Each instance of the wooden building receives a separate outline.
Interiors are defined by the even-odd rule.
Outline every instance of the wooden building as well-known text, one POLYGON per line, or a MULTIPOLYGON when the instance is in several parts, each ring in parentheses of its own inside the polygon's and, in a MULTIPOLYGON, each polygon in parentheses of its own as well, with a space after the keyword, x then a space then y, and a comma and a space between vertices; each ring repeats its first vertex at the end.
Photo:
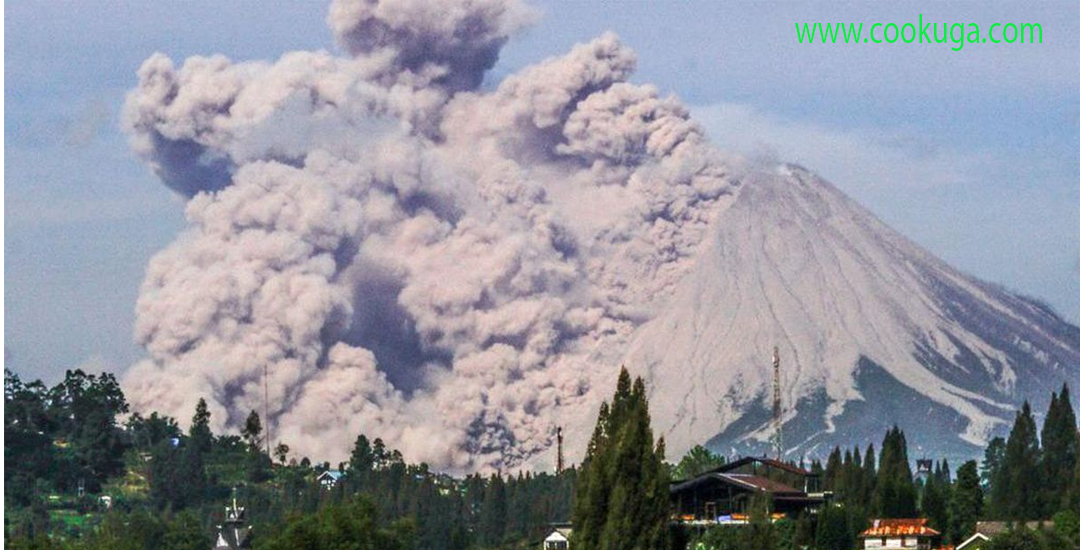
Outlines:
POLYGON ((677 518, 682 522, 703 524, 720 523, 744 523, 752 499, 758 495, 767 497, 773 517, 785 516, 794 518, 804 512, 815 513, 827 496, 820 492, 820 477, 802 468, 771 459, 755 457, 747 457, 724 465, 687 480, 674 482, 670 488, 673 507, 677 518))

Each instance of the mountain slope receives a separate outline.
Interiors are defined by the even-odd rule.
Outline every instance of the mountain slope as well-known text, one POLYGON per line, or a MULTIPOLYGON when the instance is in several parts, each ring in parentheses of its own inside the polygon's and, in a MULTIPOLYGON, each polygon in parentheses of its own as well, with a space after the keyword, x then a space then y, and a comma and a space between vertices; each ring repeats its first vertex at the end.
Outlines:
POLYGON ((785 446, 790 457, 821 454, 833 445, 865 445, 880 438, 886 426, 896 423, 912 432, 908 439, 923 453, 950 456, 970 456, 993 435, 1005 429, 1018 403, 1029 398, 1041 410, 1053 389, 1080 382, 1080 331, 1040 304, 962 274, 897 233, 826 182, 799 167, 788 165, 749 177, 731 208, 720 214, 692 272, 683 279, 668 305, 638 331, 625 363, 645 376, 650 386, 655 425, 665 436, 674 455, 702 441, 724 453, 756 453, 764 450, 770 434, 771 347, 779 346, 782 363, 785 446))

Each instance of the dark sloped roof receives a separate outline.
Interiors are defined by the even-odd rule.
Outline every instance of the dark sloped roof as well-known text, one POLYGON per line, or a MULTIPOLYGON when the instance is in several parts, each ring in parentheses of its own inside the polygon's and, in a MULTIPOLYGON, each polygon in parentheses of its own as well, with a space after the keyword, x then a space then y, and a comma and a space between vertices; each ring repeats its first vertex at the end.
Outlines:
POLYGON ((689 480, 671 486, 671 492, 678 492, 706 482, 713 481, 734 485, 746 490, 767 492, 773 494, 791 496, 805 496, 805 492, 774 480, 763 477, 746 474, 741 474, 710 472, 689 480))
POLYGON ((811 472, 802 468, 770 458, 762 457, 746 457, 727 463, 710 471, 720 473, 729 472, 752 462, 757 462, 772 467, 790 472, 798 475, 807 476, 816 475, 811 472))

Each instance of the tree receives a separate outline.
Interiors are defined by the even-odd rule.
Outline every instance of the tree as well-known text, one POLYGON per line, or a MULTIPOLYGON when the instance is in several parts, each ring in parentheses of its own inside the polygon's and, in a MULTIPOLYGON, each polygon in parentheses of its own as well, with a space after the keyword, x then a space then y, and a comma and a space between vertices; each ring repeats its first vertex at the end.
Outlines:
POLYGON ((740 534, 740 549, 745 550, 777 550, 778 544, 777 535, 769 516, 770 503, 767 498, 756 494, 749 504, 750 521, 740 534))
POLYGON ((676 479, 687 479, 695 477, 707 471, 711 470, 724 464, 725 460, 724 457, 714 453, 701 445, 697 445, 687 452, 677 465, 673 474, 676 479))
POLYGON ((482 536, 480 542, 486 547, 496 547, 503 542, 507 520, 507 502, 506 485, 501 476, 493 474, 487 483, 484 495, 484 499, 480 514, 480 532, 482 536))
POLYGON ((190 444, 202 454, 209 453, 213 445, 213 435, 210 426, 211 413, 210 413, 205 399, 200 398, 196 406, 196 410, 189 431, 190 444))
POLYGON ((1061 511, 1054 515, 1052 519, 1055 531, 1062 537, 1068 541, 1076 547, 1080 548, 1080 512, 1076 511, 1070 510, 1061 511))
POLYGON ((178 447, 170 440, 165 440, 158 443, 152 450, 150 464, 150 496, 153 503, 160 509, 170 508, 175 511, 182 510, 190 506, 198 505, 202 501, 207 484, 202 454, 196 449, 190 446, 178 447))
POLYGON ((947 481, 943 481, 938 475, 931 475, 927 479, 923 489, 921 504, 922 515, 928 519, 929 526, 943 533, 947 532, 948 524, 948 504, 946 492, 947 481))
POLYGON ((314 513, 289 518, 277 533, 270 533, 265 540, 256 541, 258 550, 320 550, 329 549, 370 550, 405 550, 412 547, 411 541, 413 529, 409 523, 395 523, 389 529, 380 527, 375 505, 369 498, 357 496, 344 503, 333 503, 314 513))
POLYGON ((122 456, 126 448, 121 432, 116 423, 116 416, 129 412, 129 407, 114 375, 107 373, 99 375, 89 375, 78 369, 66 371, 64 380, 49 390, 47 398, 49 415, 57 429, 57 438, 66 439, 70 447, 71 454, 78 469, 76 473, 77 480, 67 480, 73 484, 78 481, 85 482, 87 490, 93 492, 109 477, 119 474, 123 468, 122 456))
POLYGON ((643 380, 639 378, 631 383, 629 374, 624 367, 619 375, 615 393, 610 406, 603 404, 578 479, 578 489, 573 516, 575 527, 572 545, 583 550, 656 550, 666 548, 668 541, 667 525, 669 508, 668 473, 663 461, 663 439, 654 444, 643 380))
POLYGON ((162 539, 161 550, 206 550, 213 542, 203 528, 195 514, 190 511, 184 511, 173 518, 169 523, 162 539))
POLYGON ((874 496, 874 509, 879 517, 888 518, 903 518, 914 517, 916 513, 916 492, 908 460, 906 438, 904 433, 895 425, 886 435, 882 446, 877 479, 874 496))
POLYGON ((1043 480, 1053 480, 1045 484, 1042 500, 1045 514, 1050 515, 1059 510, 1064 510, 1071 483, 1063 483, 1059 480, 1071 480, 1075 471, 1080 453, 1080 437, 1077 430, 1077 419, 1071 403, 1068 385, 1063 385, 1060 394, 1052 394, 1050 405, 1041 433, 1042 447, 1042 460, 1043 480))
POLYGON ((126 428, 133 446, 141 451, 148 451, 162 441, 180 437, 181 431, 175 420, 167 416, 161 416, 156 412, 152 412, 149 417, 144 417, 138 413, 134 413, 127 421, 126 428))
POLYGON ((277 445, 274 450, 274 455, 277 459, 282 465, 286 464, 287 458, 290 451, 290 447, 286 444, 282 442, 277 445))
POLYGON ((965 463, 958 469, 949 509, 949 516, 950 520, 948 532, 951 542, 958 544, 974 533, 976 523, 983 513, 983 490, 979 480, 977 463, 973 460, 965 463))
POLYGON ((990 541, 981 547, 981 550, 1048 550, 1042 544, 1038 535, 1034 532, 1025 528, 1021 527, 997 535, 990 541))
POLYGON ((1004 460, 993 483, 991 504, 995 515, 1002 519, 1024 521, 1038 519, 1041 513, 1040 451, 1035 422, 1029 403, 1025 402, 1018 413, 1005 445, 1004 460))
POLYGON ((375 457, 372 446, 365 435, 360 434, 357 438, 350 456, 348 471, 350 475, 360 478, 366 473, 373 469, 375 461, 375 457))
POLYGON ((253 448, 259 448, 262 440, 262 424, 259 416, 255 410, 252 410, 246 419, 244 426, 241 431, 242 437, 247 441, 249 446, 253 448))
POLYGON ((825 505, 819 514, 816 542, 816 547, 821 550, 850 550, 854 544, 854 538, 849 526, 850 522, 845 508, 837 505, 825 505))

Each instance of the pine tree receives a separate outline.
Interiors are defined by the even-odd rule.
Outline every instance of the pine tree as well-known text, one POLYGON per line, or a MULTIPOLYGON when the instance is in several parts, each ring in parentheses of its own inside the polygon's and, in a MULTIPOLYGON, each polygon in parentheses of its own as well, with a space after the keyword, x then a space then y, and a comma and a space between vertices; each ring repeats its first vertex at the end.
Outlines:
POLYGON ((362 480, 364 476, 374 468, 375 460, 374 452, 370 443, 365 435, 361 434, 357 438, 350 456, 348 471, 349 475, 353 476, 358 480, 362 480))
POLYGON ((873 503, 874 510, 879 518, 912 518, 916 512, 916 492, 908 460, 906 437, 897 425, 886 433, 882 447, 873 503))
POLYGON ((948 525, 948 504, 943 486, 947 483, 941 480, 940 469, 928 478, 923 488, 921 503, 922 515, 928 519, 929 526, 941 532, 946 532, 948 525))
POLYGON ((484 501, 481 509, 480 522, 481 543, 485 546, 491 548, 498 546, 503 542, 507 518, 507 502, 506 485, 501 476, 493 474, 489 480, 484 495, 484 501))
POLYGON ((1071 403, 1068 385, 1063 385, 1060 395, 1052 394, 1050 405, 1042 431, 1043 459, 1042 463, 1043 479, 1046 481, 1042 497, 1044 518, 1064 508, 1071 483, 1061 481, 1070 480, 1076 468, 1080 449, 1080 436, 1077 431, 1077 419, 1071 403))
POLYGON ((850 530, 850 522, 845 508, 835 505, 825 505, 819 514, 816 541, 816 548, 823 550, 850 550, 854 543, 854 538, 850 530))
POLYGON ((200 398, 197 404, 195 413, 193 417, 189 433, 190 444, 199 452, 205 454, 211 450, 213 443, 213 435, 210 426, 211 413, 209 411, 205 399, 200 398))
POLYGON ((629 374, 624 368, 620 373, 615 393, 610 406, 603 405, 578 480, 578 489, 573 518, 575 529, 572 545, 583 550, 659 550, 667 547, 667 525, 669 512, 668 471, 663 461, 663 439, 654 445, 644 384, 640 378, 631 383, 629 374))
POLYGON ((842 489, 839 485, 842 463, 842 454, 838 445, 830 453, 827 459, 825 467, 825 471, 823 480, 825 489, 839 493, 842 489))
POLYGON ((1022 521, 1038 519, 1041 515, 1040 502, 1041 488, 1039 467, 1040 463, 1040 451, 1035 422, 1029 403, 1025 402, 1018 414, 1005 445, 1004 461, 994 484, 993 503, 996 513, 1000 519, 1022 521))
POLYGON ((957 544, 965 540, 975 531, 976 523, 983 513, 983 490, 980 482, 977 463, 973 460, 965 463, 958 470, 950 504, 950 519, 948 533, 952 543, 957 544))

